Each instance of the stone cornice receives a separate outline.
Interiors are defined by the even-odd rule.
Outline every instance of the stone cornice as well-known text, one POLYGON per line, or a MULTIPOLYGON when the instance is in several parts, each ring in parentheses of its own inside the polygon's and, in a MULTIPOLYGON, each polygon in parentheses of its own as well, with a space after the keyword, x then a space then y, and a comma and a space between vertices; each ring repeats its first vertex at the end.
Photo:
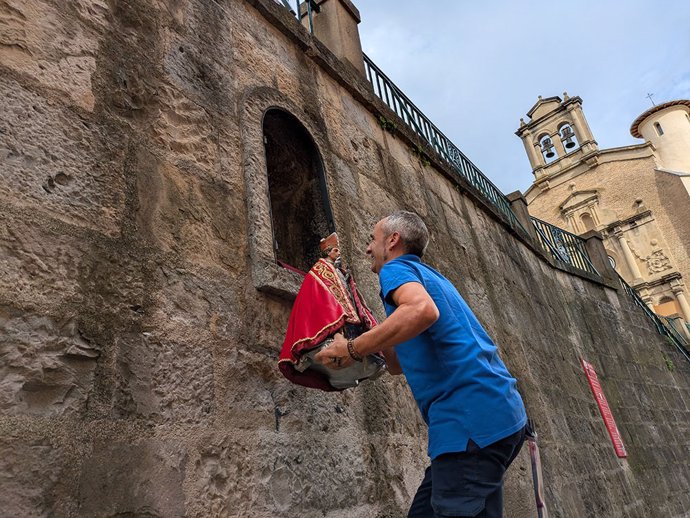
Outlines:
POLYGON ((631 285, 635 290, 648 289, 660 286, 666 285, 670 285, 674 281, 678 281, 682 279, 682 275, 678 272, 672 272, 661 277, 657 279, 652 280, 648 280, 632 285, 631 285))
POLYGON ((604 230, 610 234, 613 234, 616 230, 619 227, 635 223, 641 220, 648 218, 652 219, 652 210, 647 210, 624 219, 609 223, 604 229, 604 230))

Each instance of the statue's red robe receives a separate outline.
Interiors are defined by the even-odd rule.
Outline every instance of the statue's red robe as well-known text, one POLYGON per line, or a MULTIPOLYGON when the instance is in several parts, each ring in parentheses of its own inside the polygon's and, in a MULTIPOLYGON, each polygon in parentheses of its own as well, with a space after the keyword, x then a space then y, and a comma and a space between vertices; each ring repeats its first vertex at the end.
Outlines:
POLYGON ((307 387, 330 391, 338 390, 331 386, 327 378, 322 374, 310 369, 300 372, 295 367, 301 355, 316 347, 327 338, 342 329, 345 324, 361 324, 365 331, 375 326, 377 322, 358 291, 354 280, 351 275, 348 282, 355 304, 354 307, 345 286, 332 263, 321 258, 308 272, 295 300, 290 317, 286 335, 280 356, 279 367, 284 376, 294 383, 307 387))

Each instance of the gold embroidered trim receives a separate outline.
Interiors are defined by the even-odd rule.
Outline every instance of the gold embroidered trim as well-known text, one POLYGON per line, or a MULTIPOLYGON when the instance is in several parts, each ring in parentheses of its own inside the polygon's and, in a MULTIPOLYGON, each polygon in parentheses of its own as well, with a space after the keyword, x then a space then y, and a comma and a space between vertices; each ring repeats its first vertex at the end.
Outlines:
POLYGON ((341 322, 346 315, 341 315, 337 320, 325 326, 320 330, 312 337, 306 337, 299 340, 294 343, 291 347, 291 353, 294 357, 294 350, 296 346, 304 342, 308 342, 316 339, 321 336, 324 332, 337 325, 341 322))
POLYGON ((345 311, 346 315, 346 322, 353 324, 357 324, 361 323, 357 310, 352 304, 347 292, 347 287, 345 287, 337 273, 334 265, 324 259, 320 259, 312 268, 310 272, 315 278, 319 280, 321 285, 325 287, 334 297, 345 311), (328 281, 329 283, 323 281, 328 281))

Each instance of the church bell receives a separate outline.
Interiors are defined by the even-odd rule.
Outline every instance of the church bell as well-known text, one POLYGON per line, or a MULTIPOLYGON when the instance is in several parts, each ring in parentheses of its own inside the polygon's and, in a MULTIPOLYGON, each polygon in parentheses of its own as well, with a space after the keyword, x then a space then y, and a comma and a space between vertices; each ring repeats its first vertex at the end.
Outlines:
POLYGON ((547 158, 552 158, 555 156, 554 147, 550 138, 549 139, 548 137, 543 139, 542 144, 542 150, 545 154, 546 159, 547 158))
POLYGON ((574 135, 572 128, 569 126, 565 126, 562 131, 562 136, 565 149, 570 149, 576 146, 576 144, 573 139, 574 135))

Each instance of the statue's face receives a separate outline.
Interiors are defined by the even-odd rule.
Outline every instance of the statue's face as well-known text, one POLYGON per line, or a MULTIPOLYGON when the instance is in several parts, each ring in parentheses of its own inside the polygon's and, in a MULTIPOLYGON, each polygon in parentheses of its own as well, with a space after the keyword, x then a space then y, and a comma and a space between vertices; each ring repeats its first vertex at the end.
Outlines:
POLYGON ((328 254, 328 258, 333 262, 335 262, 341 255, 340 251, 338 247, 333 247, 328 254))

